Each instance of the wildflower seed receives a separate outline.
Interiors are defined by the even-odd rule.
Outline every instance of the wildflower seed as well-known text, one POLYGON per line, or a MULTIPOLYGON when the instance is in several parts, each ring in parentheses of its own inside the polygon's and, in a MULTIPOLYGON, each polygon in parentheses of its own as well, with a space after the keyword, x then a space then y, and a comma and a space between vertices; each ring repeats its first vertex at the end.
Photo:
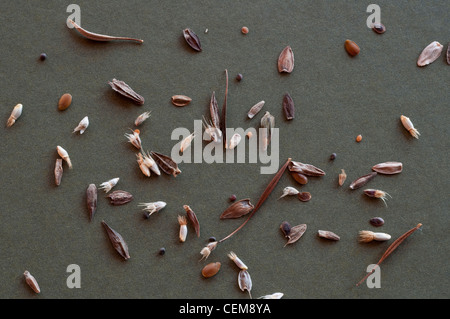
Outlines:
POLYGON ((349 55, 354 56, 358 55, 360 53, 360 49, 358 45, 353 41, 347 39, 345 42, 345 48, 349 55))
POLYGON ((21 104, 17 104, 13 109, 11 113, 9 118, 8 118, 6 126, 9 127, 11 127, 21 115, 23 110, 23 105, 21 104))
POLYGON ((238 282, 239 288, 243 291, 247 290, 249 294, 250 298, 251 298, 252 281, 250 275, 247 270, 241 270, 238 275, 238 282))
POLYGON ((373 241, 386 241, 391 239, 391 237, 389 234, 383 233, 375 232, 364 230, 359 232, 359 241, 365 243, 373 241))
POLYGON ((344 183, 347 177, 347 175, 345 171, 343 170, 345 169, 341 169, 341 173, 339 174, 339 178, 338 180, 339 186, 342 186, 344 183))
POLYGON ((286 46, 282 51, 279 56, 278 61, 278 71, 281 73, 285 72, 286 73, 290 73, 293 71, 294 67, 294 55, 291 47, 290 46, 286 46))
POLYGON ((379 227, 383 225, 384 225, 384 221, 383 218, 379 217, 373 217, 375 218, 371 218, 369 221, 372 226, 379 227))
POLYGON ((286 196, 291 196, 299 194, 299 191, 296 189, 292 187, 288 186, 283 189, 283 192, 279 199, 280 199, 286 196))
POLYGON ((131 144, 139 150, 142 148, 142 144, 140 136, 140 131, 141 130, 137 129, 133 131, 132 130, 132 134, 128 133, 125 133, 125 136, 131 144))
POLYGON ((96 184, 90 184, 87 189, 86 192, 87 206, 89 214, 89 220, 92 221, 94 215, 97 209, 97 189, 95 185, 96 184))
POLYGON ((246 215, 252 211, 255 205, 251 204, 250 199, 243 199, 236 202, 231 205, 220 215, 220 219, 227 219, 238 218, 242 216, 246 215))
POLYGON ((247 270, 248 268, 242 261, 234 252, 230 252, 228 255, 228 256, 236 265, 237 266, 242 270, 247 270))
POLYGON ((208 241, 211 242, 216 242, 217 241, 215 237, 214 236, 210 236, 212 237, 208 238, 208 241))
POLYGON ((132 100, 139 105, 144 105, 145 101, 144 97, 137 93, 127 84, 123 81, 118 80, 114 78, 113 80, 108 82, 112 89, 121 95, 132 100))
POLYGON ((419 131, 415 128, 413 124, 409 118, 403 115, 400 117, 402 124, 407 131, 415 138, 418 139, 420 135, 419 131))
POLYGON ((286 93, 283 98, 283 102, 282 104, 284 113, 286 120, 290 120, 294 119, 295 115, 295 108, 293 100, 289 93, 286 93))
POLYGON ((206 260, 209 256, 212 251, 216 248, 218 243, 217 241, 214 241, 209 243, 201 250, 200 255, 201 253, 202 257, 200 260, 206 260))
POLYGON ((192 100, 193 99, 189 97, 184 95, 173 95, 171 99, 173 105, 180 107, 183 107, 189 105, 192 100))
POLYGON ((35 293, 40 293, 40 288, 37 281, 34 276, 29 273, 29 271, 25 271, 24 274, 26 282, 35 293))
POLYGON ((68 164, 70 170, 71 168, 72 170, 72 164, 69 156, 66 150, 61 147, 62 146, 57 146, 57 152, 62 159, 68 164))
POLYGON ((261 110, 265 103, 265 101, 261 101, 252 106, 248 112, 248 118, 251 119, 261 110))
POLYGON ((374 23, 372 26, 372 30, 377 33, 380 34, 384 34, 382 33, 386 32, 386 27, 381 23, 374 23))
POLYGON ((334 233, 330 231, 318 230, 318 233, 319 237, 320 237, 331 240, 338 241, 340 240, 340 237, 334 233))
POLYGON ((140 115, 136 118, 135 123, 134 121, 135 126, 140 126, 144 121, 150 117, 150 112, 148 111, 149 112, 145 112, 140 115))
POLYGON ((350 184, 349 188, 353 190, 356 189, 357 189, 365 185, 377 175, 377 172, 373 172, 366 175, 364 175, 358 178, 350 184))
POLYGON ((372 170, 377 172, 377 173, 390 175, 395 174, 402 172, 402 163, 400 162, 396 162, 392 161, 390 162, 386 162, 377 164, 372 167, 372 170))
POLYGON ((184 153, 184 151, 190 147, 191 143, 195 136, 194 133, 192 133, 185 138, 184 138, 180 144, 180 153, 184 153))
POLYGON ((180 175, 181 171, 178 167, 177 163, 171 158, 168 156, 152 151, 151 150, 150 154, 161 170, 165 173, 169 175, 173 175, 175 178, 179 173, 180 175))
POLYGON ((202 51, 200 40, 196 34, 189 28, 187 28, 183 30, 183 35, 188 45, 193 49, 200 52, 202 51))
POLYGON ((61 111, 65 110, 71 105, 72 101, 72 95, 68 93, 64 93, 60 98, 58 104, 58 109, 61 111))
POLYGON ((291 226, 287 221, 283 221, 280 226, 280 229, 283 233, 285 237, 289 238, 289 237, 291 230, 292 227, 291 226))
POLYGON ((55 183, 58 187, 60 185, 62 178, 63 174, 62 159, 56 159, 54 172, 55 178, 55 183))
POLYGON ((137 206, 144 207, 143 210, 145 210, 147 214, 146 215, 147 218, 149 218, 152 214, 161 210, 167 205, 166 202, 161 201, 157 201, 155 202, 141 203, 137 206))
POLYGON ((122 205, 123 205, 133 200, 133 195, 127 191, 117 190, 107 195, 110 199, 110 203, 115 206, 122 205))
POLYGON ((419 57, 417 63, 417 65, 421 67, 430 64, 439 58, 443 49, 443 45, 436 41, 430 43, 422 52, 419 57))
POLYGON ((179 238, 180 242, 185 242, 187 235, 188 230, 187 229, 187 220, 185 216, 178 215, 178 222, 180 226, 179 234, 179 238))
POLYGON ((100 184, 100 189, 103 189, 105 193, 107 193, 115 186, 116 186, 119 180, 118 176, 117 178, 115 178, 111 179, 106 182, 100 184))
POLYGON ((306 231, 307 229, 307 225, 305 224, 302 224, 291 227, 288 237, 287 235, 286 237, 288 240, 285 245, 286 246, 294 243, 300 239, 306 231))
POLYGON ((89 126, 89 121, 88 116, 85 116, 79 123, 77 127, 74 129, 73 133, 78 132, 81 134, 83 134, 88 126, 89 126))
POLYGON ((192 209, 187 205, 183 205, 183 207, 185 210, 188 218, 194 227, 197 237, 200 237, 200 227, 198 219, 196 215, 192 209))
POLYGON ((109 226, 106 222, 102 221, 102 225, 103 225, 110 241, 114 249, 126 260, 130 259, 130 256, 128 250, 128 246, 127 244, 121 235, 109 226))
POLYGON ((221 263, 219 262, 216 262, 208 264, 202 269, 202 273, 203 277, 208 278, 209 278, 217 274, 219 271, 221 267, 221 263))
POLYGON ((391 197, 389 194, 383 191, 374 189, 366 189, 365 191, 364 189, 364 194, 365 194, 370 197, 375 198, 381 199, 384 203, 387 206, 386 202, 387 196, 391 197))
POLYGON ((266 111, 265 115, 261 118, 261 121, 260 125, 262 129, 262 138, 263 150, 266 151, 271 140, 272 131, 275 125, 275 118, 270 113, 266 111))

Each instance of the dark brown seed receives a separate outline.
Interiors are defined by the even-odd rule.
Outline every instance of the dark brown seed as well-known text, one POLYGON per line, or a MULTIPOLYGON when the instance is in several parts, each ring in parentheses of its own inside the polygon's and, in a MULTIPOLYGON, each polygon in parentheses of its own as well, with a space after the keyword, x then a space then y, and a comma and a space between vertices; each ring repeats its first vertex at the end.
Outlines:
POLYGON ((448 45, 446 56, 447 63, 450 65, 450 42, 448 45))
POLYGON ((236 77, 236 79, 239 83, 243 78, 243 75, 239 73, 236 77))
POLYGON ((305 202, 309 201, 311 198, 312 197, 310 193, 308 192, 301 192, 297 194, 299 200, 305 202))
POLYGON ((116 80, 118 79, 113 79, 113 80, 108 82, 108 83, 112 88, 113 90, 137 103, 137 104, 142 105, 144 104, 145 100, 142 96, 135 92, 129 85, 122 81, 116 80))
POLYGON ((62 159, 56 159, 55 167, 54 171, 55 179, 55 183, 58 187, 60 185, 62 178, 63 172, 62 159))
POLYGON ((102 225, 103 225, 106 231, 112 245, 117 252, 126 260, 130 259, 130 256, 128 251, 128 247, 122 236, 108 225, 106 222, 102 221, 102 225))
POLYGON ((281 231, 283 232, 284 236, 288 238, 290 234, 291 230, 291 226, 287 221, 283 221, 280 226, 281 231))
POLYGON ((87 206, 89 214, 89 220, 91 221, 96 211, 97 207, 97 189, 95 184, 90 184, 87 189, 86 194, 87 202, 87 206))
POLYGON ((114 191, 106 196, 110 198, 111 205, 122 205, 127 203, 131 201, 133 198, 132 194, 128 192, 120 190, 116 190, 118 191, 114 191))
POLYGON ((235 196, 234 194, 230 196, 229 199, 232 203, 233 202, 237 199, 236 194, 235 196))
POLYGON ((332 153, 330 156, 330 160, 332 161, 336 159, 337 155, 336 153, 332 153))
POLYGON ((373 31, 379 34, 381 34, 385 32, 386 32, 386 28, 383 24, 379 23, 374 23, 372 26, 373 31))
POLYGON ((187 28, 183 30, 183 35, 186 41, 190 47, 197 51, 202 51, 202 49, 200 41, 198 37, 190 28, 187 28))
POLYGON ((384 220, 380 217, 375 217, 369 220, 370 224, 376 227, 380 227, 380 226, 384 225, 384 220))
POLYGON ((278 60, 278 70, 280 73, 287 72, 285 73, 290 73, 293 71, 294 67, 294 55, 292 50, 290 46, 286 46, 280 54, 278 60))
POLYGON ((340 239, 340 237, 334 233, 330 231, 318 230, 318 235, 323 238, 331 240, 339 241, 340 239))
POLYGON ((208 278, 209 278, 217 274, 219 271, 221 267, 221 263, 219 262, 214 262, 216 263, 211 263, 206 265, 202 270, 202 273, 203 277, 208 278))
POLYGON ((179 173, 180 175, 181 171, 175 161, 171 158, 165 155, 153 151, 150 153, 154 160, 162 171, 169 175, 173 175, 175 178, 179 173))
POLYGON ((360 49, 358 45, 353 41, 349 40, 346 40, 345 43, 345 48, 349 55, 354 56, 358 55, 360 53, 360 49))
POLYGON ((283 98, 283 103, 282 103, 285 116, 287 120, 291 120, 294 119, 295 115, 295 108, 293 100, 289 93, 286 93, 283 98))
POLYGON ((193 99, 189 97, 184 95, 175 95, 171 97, 172 103, 172 104, 179 107, 183 107, 188 105, 192 100, 193 99))
POLYGON ((296 172, 292 171, 290 173, 292 176, 299 184, 304 185, 308 183, 308 179, 306 175, 296 172))
POLYGON ((290 234, 291 235, 287 236, 288 240, 285 245, 285 246, 293 243, 299 240, 305 232, 307 228, 307 225, 305 224, 299 224, 301 225, 297 225, 291 228, 290 234))
POLYGON ((306 164, 299 162, 295 161, 291 161, 289 164, 289 170, 292 172, 296 172, 309 176, 321 176, 326 175, 324 171, 310 164, 306 164))
POLYGON ((383 162, 385 163, 380 163, 373 166, 372 170, 377 172, 378 173, 391 175, 392 174, 396 174, 402 172, 402 163, 400 162, 383 162))
POLYGON ((357 189, 365 185, 377 175, 377 172, 373 172, 366 175, 360 177, 355 180, 350 184, 349 188, 353 190, 356 189, 357 189))
POLYGON ((70 106, 72 101, 72 97, 71 94, 67 93, 64 93, 59 100, 58 105, 58 109, 62 111, 66 109, 70 106))
POLYGON ((252 211, 255 205, 251 204, 250 199, 243 199, 236 202, 231 205, 221 214, 220 219, 225 219, 238 218, 242 216, 246 215, 252 211))
POLYGON ((188 205, 184 205, 183 207, 185 210, 188 217, 188 218, 193 225, 196 233, 199 238, 200 236, 200 227, 199 222, 196 215, 188 205))

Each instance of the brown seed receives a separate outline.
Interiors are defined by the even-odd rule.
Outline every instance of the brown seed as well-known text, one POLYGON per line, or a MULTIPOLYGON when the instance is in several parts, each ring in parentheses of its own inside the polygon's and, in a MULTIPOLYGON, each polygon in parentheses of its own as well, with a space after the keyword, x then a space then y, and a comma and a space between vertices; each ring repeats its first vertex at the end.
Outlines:
POLYGON ((106 196, 110 198, 110 200, 111 204, 116 206, 125 204, 131 201, 132 201, 133 197, 131 193, 125 191, 119 190, 115 191, 114 191, 106 196))
POLYGON ((345 173, 344 169, 341 169, 341 173, 339 175, 339 182, 338 180, 339 186, 342 186, 344 183, 347 177, 346 173, 345 173))
POLYGON ((288 240, 285 245, 285 246, 293 243, 297 241, 302 237, 305 232, 307 228, 307 225, 305 224, 301 224, 296 226, 295 226, 290 229, 290 234, 287 236, 288 240))
POLYGON ((291 47, 290 46, 286 46, 280 54, 278 60, 278 70, 280 73, 287 72, 285 73, 290 73, 293 71, 294 67, 294 55, 291 47))
POLYGON ((293 100, 289 93, 286 93, 283 98, 283 104, 282 102, 283 109, 286 119, 286 120, 290 120, 294 119, 295 115, 295 108, 293 100))
POLYGON ((308 192, 301 192, 297 194, 298 199, 303 202, 307 202, 307 201, 311 200, 312 197, 310 193, 308 192))
POLYGON ((248 34, 249 30, 248 27, 245 26, 241 28, 241 32, 244 34, 248 34))
POLYGON ((330 231, 318 230, 318 233, 319 237, 320 237, 331 240, 338 241, 340 240, 340 237, 334 233, 330 231))
POLYGON ((363 186, 369 182, 371 180, 377 175, 377 172, 372 172, 372 173, 362 176, 358 178, 350 184, 349 188, 354 190, 363 186))
POLYGON ((220 219, 227 219, 238 218, 242 216, 246 215, 252 211, 254 207, 254 206, 250 201, 250 199, 243 199, 236 202, 231 205, 220 215, 220 219))
POLYGON ((208 278, 209 278, 217 274, 219 271, 221 267, 221 263, 219 262, 213 262, 215 263, 210 263, 203 267, 202 272, 203 277, 208 278))
POLYGON ((443 49, 443 45, 436 41, 430 43, 422 52, 419 57, 417 63, 417 65, 421 67, 430 64, 439 58, 443 49))
POLYGON ((307 176, 321 176, 326 175, 324 171, 310 164, 306 164, 296 161, 291 161, 289 164, 289 170, 292 172, 297 172, 307 176))
POLYGON ((384 33, 385 31, 386 33, 386 27, 381 23, 374 23, 372 26, 372 30, 377 33, 380 34, 384 33))
POLYGON ((362 141, 362 135, 358 135, 356 138, 356 142, 358 142, 358 143, 362 141))
POLYGON ((197 51, 202 51, 202 49, 200 41, 198 37, 190 28, 187 28, 183 30, 183 35, 186 41, 190 47, 197 51))
POLYGON ((358 55, 360 53, 360 49, 358 45, 353 41, 347 39, 345 42, 345 48, 349 55, 354 56, 358 55))
POLYGON ((379 217, 373 217, 375 218, 371 218, 369 221, 372 226, 379 227, 383 225, 384 225, 384 221, 383 218, 379 217))
POLYGON ((179 173, 180 175, 181 171, 178 167, 177 163, 171 158, 165 155, 153 151, 150 153, 152 157, 162 171, 169 175, 173 175, 175 178, 179 173))
POLYGON ((372 170, 377 172, 378 173, 390 175, 395 174, 402 172, 402 163, 400 162, 383 162, 385 163, 380 163, 373 166, 372 170))
POLYGON ((72 97, 71 94, 67 93, 64 93, 60 98, 58 104, 58 109, 61 111, 65 110, 70 106, 72 101, 72 97))
POLYGON ((190 97, 183 95, 175 95, 171 97, 172 103, 172 104, 179 107, 183 107, 188 105, 192 100, 190 97))
POLYGON ((96 211, 97 207, 97 189, 95 184, 90 184, 87 189, 86 192, 87 204, 89 215, 89 220, 91 221, 96 211))
POLYGON ((62 163, 62 159, 58 158, 60 159, 56 159, 55 167, 54 171, 55 179, 55 183, 58 187, 60 184, 62 179, 63 171, 62 163))
POLYGON ((118 80, 114 78, 113 80, 108 82, 112 89, 123 96, 127 97, 135 102, 139 105, 143 105, 145 101, 144 97, 135 92, 129 85, 122 81, 118 80))
POLYGON ((265 101, 261 101, 255 104, 255 105, 251 107, 247 114, 249 119, 251 119, 261 110, 265 103, 265 101))
POLYGON ((40 293, 40 288, 34 276, 33 276, 28 272, 30 271, 25 271, 24 274, 26 282, 35 293, 40 293))
POLYGON ((185 210, 188 217, 188 218, 194 226, 195 231, 198 237, 200 237, 200 227, 199 222, 196 215, 193 211, 188 205, 184 205, 183 207, 185 210))
POLYGON ((290 172, 291 176, 295 179, 295 181, 302 185, 304 185, 308 183, 308 179, 307 176, 301 173, 292 171, 290 172))
POLYGON ((130 256, 128 251, 128 247, 122 236, 108 225, 106 222, 102 221, 102 225, 103 225, 107 233, 109 239, 112 245, 117 252, 126 260, 130 259, 130 256))

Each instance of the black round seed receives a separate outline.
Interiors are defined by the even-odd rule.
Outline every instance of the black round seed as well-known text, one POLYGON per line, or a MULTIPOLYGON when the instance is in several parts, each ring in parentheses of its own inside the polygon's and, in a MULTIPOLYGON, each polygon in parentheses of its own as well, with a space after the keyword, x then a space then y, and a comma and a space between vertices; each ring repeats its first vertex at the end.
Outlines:
POLYGON ((238 81, 241 81, 243 79, 243 75, 239 73, 236 77, 237 82, 238 81))
POLYGON ((330 156, 330 160, 335 160, 337 156, 337 154, 336 153, 332 153, 330 156))
POLYGON ((233 202, 234 201, 237 199, 236 194, 235 196, 234 194, 230 196, 229 199, 229 200, 233 202))
POLYGON ((369 220, 371 221, 369 221, 372 226, 379 227, 383 225, 384 224, 384 220, 380 217, 375 217, 371 219, 369 220))
POLYGON ((165 248, 163 247, 164 248, 160 248, 158 253, 160 254, 158 255, 164 255, 165 253, 165 248))
POLYGON ((46 53, 42 53, 40 56, 40 60, 42 61, 46 60, 47 56, 46 53))
POLYGON ((373 24, 372 28, 374 31, 375 32, 381 34, 385 32, 386 30, 385 26, 383 24, 379 23, 374 23, 376 24, 373 24))
POLYGON ((209 242, 213 242, 217 241, 215 237, 213 236, 208 239, 209 242))

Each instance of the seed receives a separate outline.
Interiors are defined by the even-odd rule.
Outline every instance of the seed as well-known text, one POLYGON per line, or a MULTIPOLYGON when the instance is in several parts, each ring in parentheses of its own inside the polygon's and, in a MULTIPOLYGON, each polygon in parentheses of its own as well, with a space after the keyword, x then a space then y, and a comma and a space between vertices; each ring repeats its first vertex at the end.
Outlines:
POLYGON ((202 49, 200 41, 198 37, 190 28, 187 28, 183 30, 183 35, 186 41, 190 47, 197 51, 202 51, 202 49))
POLYGON ((247 290, 249 294, 250 298, 251 298, 252 281, 250 275, 247 270, 241 270, 238 275, 238 282, 239 288, 243 291, 247 290))
POLYGON ((249 133, 248 131, 246 135, 248 139, 251 139, 253 135, 253 133, 249 131, 249 133))
POLYGON ((358 143, 362 141, 362 135, 358 135, 356 138, 356 142, 358 142, 358 143))
POLYGON ((119 179, 118 177, 116 178, 111 179, 106 182, 100 184, 100 189, 103 189, 105 193, 107 193, 118 183, 119 179))
POLYGON ((270 113, 266 111, 265 115, 261 118, 261 123, 260 123, 262 130, 262 136, 263 150, 266 151, 271 140, 272 131, 274 127, 275 123, 275 119, 270 113))
POLYGON ((157 212, 162 209, 167 205, 165 202, 161 201, 157 201, 155 202, 141 203, 137 206, 144 207, 143 210, 145 210, 147 214, 145 215, 147 218, 154 213, 157 212))
POLYGON ((350 184, 349 188, 355 190, 353 189, 357 189, 365 185, 377 175, 377 172, 373 172, 366 175, 364 175, 358 178, 350 184))
POLYGON ((231 205, 220 215, 220 219, 227 219, 238 218, 248 214, 249 213, 253 210, 254 206, 250 201, 250 199, 243 199, 236 202, 231 205))
POLYGON ((82 28, 73 21, 69 19, 68 21, 73 25, 78 32, 87 38, 92 40, 95 41, 104 41, 121 40, 125 40, 134 41, 139 43, 143 43, 144 41, 140 39, 131 38, 127 37, 118 37, 99 34, 88 31, 82 28))
MULTIPOLYGON (((142 153, 141 156, 138 156, 138 162, 140 165, 141 167, 141 164, 145 166, 155 173, 155 174, 159 176, 161 173, 158 166, 155 161, 148 152, 146 153, 142 153)), ((149 175, 150 177, 150 173, 149 171, 149 175)))
POLYGON ((241 32, 244 34, 248 34, 249 30, 248 27, 245 26, 241 28, 241 32))
POLYGON ((282 51, 279 56, 278 61, 278 70, 280 73, 287 72, 285 73, 290 73, 293 71, 294 67, 294 55, 291 47, 290 46, 286 46, 282 51))
POLYGON ((289 234, 289 235, 285 237, 289 239, 288 240, 285 245, 286 246, 290 244, 292 244, 300 239, 303 235, 307 229, 307 225, 305 224, 301 224, 299 225, 298 225, 291 227, 289 234))
POLYGON ((238 75, 237 73, 236 79, 239 83, 243 78, 243 75, 239 73, 238 75))
POLYGON ((278 199, 280 199, 286 196, 290 196, 299 194, 299 191, 296 189, 292 187, 288 186, 283 189, 283 192, 280 198, 278 199))
POLYGON ((360 53, 360 49, 358 45, 353 41, 347 39, 345 42, 345 48, 349 55, 354 56, 358 55, 360 53))
POLYGON ((283 109, 286 119, 286 120, 290 120, 294 119, 295 115, 295 108, 293 100, 289 93, 286 93, 283 98, 283 104, 282 102, 283 109))
POLYGON ((80 122, 76 128, 74 129, 73 133, 78 132, 81 134, 83 134, 88 126, 89 126, 89 121, 88 116, 85 116, 80 122))
POLYGON ((58 187, 60 184, 62 179, 63 171, 62 163, 62 159, 56 159, 54 172, 55 178, 55 183, 58 187))
POLYGON ((165 173, 169 175, 173 175, 175 178, 179 173, 180 175, 181 171, 178 167, 177 163, 171 158, 168 156, 152 151, 151 150, 150 154, 161 170, 165 173))
POLYGON ((257 113, 261 110, 265 103, 265 101, 261 101, 252 106, 248 112, 248 118, 252 119, 257 113))
POLYGON ((61 147, 62 146, 57 146, 57 151, 58 153, 64 161, 68 164, 70 170, 71 168, 72 170, 72 164, 69 156, 66 150, 61 147))
POLYGON ((185 150, 190 147, 191 143, 195 136, 194 133, 192 133, 185 138, 184 138, 180 144, 180 152, 183 153, 184 153, 185 150))
POLYGON ((234 195, 232 195, 229 197, 229 201, 233 202, 237 199, 236 195, 232 194, 234 195))
POLYGON ((303 202, 307 202, 307 201, 311 200, 312 197, 310 193, 308 192, 301 192, 297 194, 299 200, 303 202))
POLYGON ((319 237, 320 237, 331 240, 338 241, 340 240, 340 237, 334 233, 330 231, 318 230, 318 233, 319 237))
POLYGON ((86 192, 87 206, 89 214, 89 220, 92 221, 92 219, 96 211, 97 207, 97 189, 95 185, 96 184, 90 184, 87 189, 86 192))
POLYGON ((229 258, 242 270, 247 270, 248 268, 242 261, 234 252, 230 252, 228 255, 229 258))
POLYGON ((196 215, 193 211, 188 205, 184 205, 183 207, 185 210, 189 220, 193 225, 196 233, 197 237, 200 237, 200 227, 198 219, 196 215))
POLYGON ((236 133, 231 137, 230 142, 229 149, 234 149, 240 142, 242 138, 240 134, 236 133))
POLYGON ((40 288, 34 276, 33 276, 28 272, 30 271, 25 271, 24 274, 26 282, 35 293, 40 293, 40 288))
POLYGON ((386 33, 386 27, 381 23, 374 23, 372 26, 372 30, 377 33, 380 34, 384 33, 385 31, 386 33))
POLYGON ((336 159, 337 155, 336 153, 332 153, 330 156, 330 160, 332 161, 336 159))
POLYGON ((180 107, 183 107, 188 105, 192 100, 193 99, 189 97, 184 95, 173 95, 171 99, 173 105, 180 107))
POLYGON ((21 115, 22 114, 23 106, 22 104, 17 104, 13 109, 11 113, 9 118, 8 118, 6 126, 9 127, 11 127, 21 115))
POLYGON ((180 226, 179 234, 179 238, 180 242, 185 242, 187 235, 187 220, 185 216, 178 215, 178 222, 180 226))
POLYGON ((132 194, 126 191, 118 190, 107 195, 110 199, 111 204, 116 206, 125 204, 133 200, 133 198, 132 194))
POLYGON ((391 237, 389 234, 383 233, 375 232, 364 230, 359 232, 359 241, 361 242, 365 242, 365 243, 373 241, 373 240, 378 241, 386 241, 391 239, 391 237))
POLYGON ((65 110, 71 105, 72 99, 72 95, 68 93, 64 93, 60 98, 58 104, 58 109, 61 111, 65 110))
POLYGON ((339 186, 342 186, 345 181, 347 177, 346 173, 345 173, 344 169, 341 169, 341 173, 339 175, 339 182, 338 180, 339 186))
POLYGON ((208 238, 208 241, 211 242, 216 242, 217 241, 215 237, 214 236, 210 236, 212 237, 208 238))
POLYGON ((290 173, 291 175, 295 180, 297 182, 302 185, 304 185, 308 183, 308 179, 307 176, 298 172, 291 171, 290 173))
POLYGON ((292 227, 291 226, 287 221, 283 221, 280 226, 280 229, 283 233, 285 237, 289 238, 289 237, 291 230, 292 227))
POLYGON ((40 58, 41 61, 43 61, 47 59, 47 54, 45 53, 41 53, 39 58, 40 58))
POLYGON ((142 143, 140 137, 140 130, 138 129, 135 130, 131 132, 133 132, 132 134, 128 133, 125 133, 124 135, 133 146, 140 150, 142 147, 142 143))
POLYGON ((158 254, 160 255, 164 255, 166 251, 167 250, 163 247, 159 249, 158 254))
POLYGON ((134 91, 129 85, 122 81, 118 80, 114 78, 113 80, 108 82, 112 89, 123 96, 132 100, 139 105, 144 105, 145 101, 144 97, 134 91))
POLYGON ((402 172, 402 163, 400 162, 395 162, 391 161, 393 162, 386 162, 377 164, 372 167, 372 170, 377 172, 378 173, 390 175, 395 174, 402 172))
POLYGON ((413 124, 409 118, 403 115, 400 117, 402 124, 409 132, 414 138, 418 139, 420 135, 419 131, 415 128, 413 124))
POLYGON ((292 172, 296 172, 309 176, 321 176, 326 175, 324 171, 310 164, 306 164, 296 161, 291 161, 289 164, 289 170, 292 172))
POLYGON ((148 111, 149 112, 145 112, 140 115, 136 118, 135 123, 134 121, 135 126, 137 126, 141 125, 144 121, 150 117, 150 112, 148 111))
POLYGON ((109 226, 106 222, 102 221, 102 225, 103 225, 107 233, 109 239, 112 245, 117 252, 126 260, 130 259, 130 257, 127 244, 121 235, 109 226))
POLYGON ((380 199, 383 201, 386 206, 387 206, 386 202, 387 196, 392 197, 387 193, 386 192, 379 190, 371 189, 367 189, 363 191, 367 196, 380 199))
POLYGON ((383 225, 384 225, 384 221, 383 218, 379 217, 373 217, 375 218, 371 218, 369 221, 372 226, 379 227, 383 225))
POLYGON ((417 65, 421 67, 430 64, 439 58, 443 49, 443 45, 436 41, 430 43, 422 52, 419 57, 417 63, 417 65))
POLYGON ((202 269, 202 273, 203 277, 208 278, 209 278, 215 275, 219 272, 221 265, 221 263, 219 262, 216 262, 208 264, 202 269))
POLYGON ((200 253, 202 256, 203 257, 199 260, 206 260, 209 256, 212 251, 216 248, 218 243, 217 241, 212 241, 214 242, 210 242, 206 245, 207 246, 203 248, 200 253))

